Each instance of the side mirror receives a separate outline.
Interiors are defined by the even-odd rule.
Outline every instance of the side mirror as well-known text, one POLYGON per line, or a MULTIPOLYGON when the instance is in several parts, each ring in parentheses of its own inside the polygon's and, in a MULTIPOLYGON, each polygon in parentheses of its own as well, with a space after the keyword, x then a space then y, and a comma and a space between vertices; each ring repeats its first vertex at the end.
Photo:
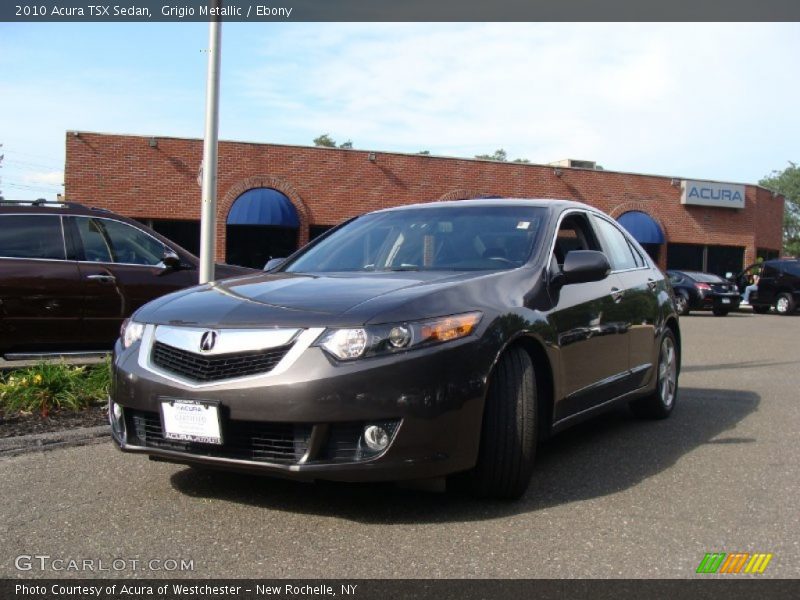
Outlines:
POLYGON ((608 276, 611 270, 610 264, 606 256, 602 252, 587 250, 573 250, 566 254, 562 270, 563 282, 565 285, 578 283, 583 283, 603 280, 608 276))
POLYGON ((165 248, 164 253, 162 258, 162 262, 166 268, 173 269, 179 269, 182 264, 180 257, 173 250, 169 248, 165 248))
POLYGON ((278 267, 285 262, 286 258, 272 258, 268 260, 263 269, 265 271, 270 271, 278 267))

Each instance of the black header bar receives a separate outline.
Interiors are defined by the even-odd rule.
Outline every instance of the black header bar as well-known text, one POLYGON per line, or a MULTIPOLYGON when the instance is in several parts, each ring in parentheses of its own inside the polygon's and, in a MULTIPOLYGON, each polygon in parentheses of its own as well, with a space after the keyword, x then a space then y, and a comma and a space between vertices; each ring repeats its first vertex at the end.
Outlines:
POLYGON ((4 0, 0 5, 0 21, 13 22, 200 22, 218 18, 224 21, 255 22, 644 22, 757 22, 800 21, 800 2, 796 0, 450 0, 224 0, 218 14, 212 9, 213 2, 206 0, 4 0))

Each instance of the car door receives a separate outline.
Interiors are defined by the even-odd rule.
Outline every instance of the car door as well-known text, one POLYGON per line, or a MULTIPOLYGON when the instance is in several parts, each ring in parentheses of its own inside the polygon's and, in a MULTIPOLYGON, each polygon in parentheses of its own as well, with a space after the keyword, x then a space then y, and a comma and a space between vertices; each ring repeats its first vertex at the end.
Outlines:
POLYGON ((756 299, 757 303, 764 305, 768 304, 773 305, 777 296, 777 291, 780 281, 782 273, 779 269, 775 268, 774 264, 769 262, 763 264, 760 277, 757 284, 756 299))
POLYGON ((197 280, 197 272, 193 267, 177 269, 167 268, 162 261, 166 248, 163 243, 141 230, 129 224, 109 218, 76 216, 71 218, 72 231, 82 250, 82 259, 79 264, 81 276, 86 286, 86 301, 83 313, 83 324, 97 342, 110 346, 117 337, 121 321, 145 303, 164 294, 195 284, 197 280))
MULTIPOLYGON (((620 385, 626 377, 628 366, 628 323, 623 321, 618 304, 622 285, 616 275, 612 274, 600 281, 566 285, 554 290, 552 300, 555 305, 550 314, 551 322, 556 332, 557 345, 560 357, 559 364, 564 398, 556 404, 554 417, 557 421, 612 399, 621 393, 620 385)), ((571 250, 602 250, 589 221, 588 214, 583 211, 571 211, 562 216, 555 238, 550 262, 551 278, 553 272, 561 269, 566 255, 571 250)))
POLYGON ((0 215, 0 354, 7 355, 20 352, 42 352, 70 350, 80 346, 79 323, 82 300, 82 288, 77 262, 67 260, 61 215, 28 213, 0 215))
POLYGON ((622 295, 617 304, 617 308, 621 321, 628 324, 628 368, 630 373, 624 391, 631 391, 640 387, 646 382, 656 360, 656 326, 659 314, 659 307, 656 292, 659 282, 664 278, 661 273, 650 267, 649 263, 624 232, 610 220, 595 214, 593 220, 601 242, 612 266, 612 273, 616 275, 621 283, 622 295))

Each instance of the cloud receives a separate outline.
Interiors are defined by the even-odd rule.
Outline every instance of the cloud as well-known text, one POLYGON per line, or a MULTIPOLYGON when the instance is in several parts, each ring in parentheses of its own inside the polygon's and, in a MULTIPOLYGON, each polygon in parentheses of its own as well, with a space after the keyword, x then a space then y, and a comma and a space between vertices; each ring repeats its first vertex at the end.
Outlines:
POLYGON ((53 186, 59 186, 63 184, 64 180, 64 172, 61 170, 58 171, 38 172, 35 171, 27 172, 22 176, 24 184, 32 185, 53 186))
MULTIPOLYGON (((225 24, 223 29, 220 137, 268 143, 310 144, 315 136, 327 132, 340 142, 351 138, 357 148, 467 156, 505 149, 510 156, 545 162, 568 157, 595 160, 608 169, 751 182, 798 157, 796 139, 800 139, 799 80, 794 74, 794 57, 800 55, 799 24, 579 24, 575 23, 357 24, 225 24)), ((103 26, 55 24, 5 28, 0 40, 0 112, 4 117, 1 142, 9 159, 17 152, 39 156, 44 165, 3 165, 3 184, 23 185, 64 164, 64 133, 71 129, 178 136, 200 136, 203 130, 206 32, 199 24, 103 26)))
MULTIPOLYGON (((742 178, 742 170, 730 168, 732 157, 748 144, 747 136, 775 117, 797 135, 800 129, 790 98, 797 96, 798 86, 786 59, 800 49, 797 25, 679 24, 529 24, 385 25, 348 26, 336 31, 309 26, 271 35, 262 42, 259 65, 237 70, 232 80, 240 95, 264 107, 255 121, 274 134, 294 140, 301 131, 305 143, 324 131, 338 139, 352 138, 358 147, 411 151, 425 148, 440 154, 470 155, 505 148, 510 154, 541 162, 567 157, 594 159, 613 169, 671 173, 685 170, 693 175, 720 178, 742 178), (756 93, 765 78, 782 88, 781 98, 756 93)), ((772 144, 789 148, 790 132, 784 131, 772 144)), ((750 147, 754 162, 764 160, 764 149, 750 147)), ((748 175, 751 179, 768 166, 763 164, 748 175)))

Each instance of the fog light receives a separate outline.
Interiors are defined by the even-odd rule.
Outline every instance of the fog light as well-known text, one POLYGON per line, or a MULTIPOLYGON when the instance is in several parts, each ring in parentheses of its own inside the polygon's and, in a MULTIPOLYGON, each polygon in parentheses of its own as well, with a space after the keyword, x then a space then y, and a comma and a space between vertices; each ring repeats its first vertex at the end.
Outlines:
POLYGON ((389 434, 384 428, 376 425, 369 425, 364 429, 363 436, 364 440, 368 448, 373 451, 382 451, 389 445, 389 434))
POLYGON ((392 346, 396 348, 403 348, 411 344, 412 338, 411 331, 407 328, 403 326, 398 326, 392 328, 389 334, 389 341, 392 346))
POLYGON ((123 442, 126 440, 126 429, 124 417, 124 409, 118 404, 109 399, 109 421, 113 432, 118 439, 123 442))

